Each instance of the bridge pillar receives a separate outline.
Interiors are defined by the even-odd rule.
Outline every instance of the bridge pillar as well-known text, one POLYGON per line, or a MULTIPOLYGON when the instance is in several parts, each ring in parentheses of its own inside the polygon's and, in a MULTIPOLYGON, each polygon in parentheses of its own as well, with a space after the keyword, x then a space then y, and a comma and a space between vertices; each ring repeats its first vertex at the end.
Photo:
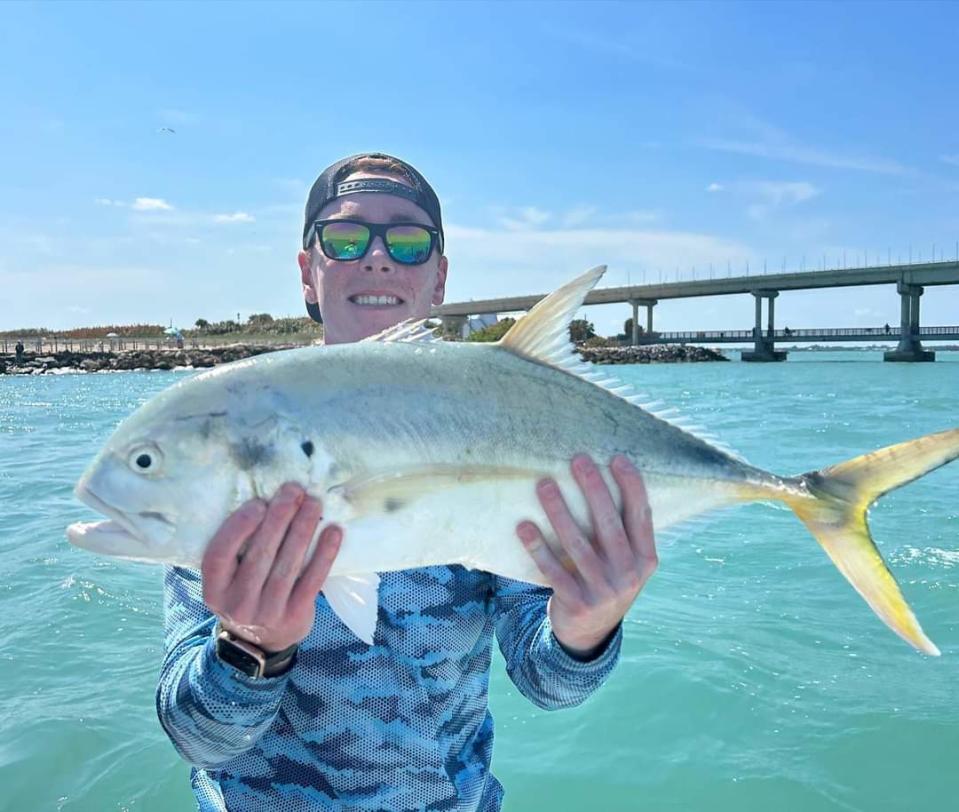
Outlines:
POLYGON ((920 330, 920 319, 919 300, 924 290, 921 286, 906 284, 900 281, 896 286, 901 299, 900 340, 897 349, 884 353, 884 361, 921 362, 930 362, 935 360, 935 352, 923 349, 919 338, 920 330))
POLYGON ((631 340, 631 345, 637 345, 639 341, 638 316, 638 310, 639 306, 645 306, 647 311, 646 316, 646 329, 645 333, 648 337, 653 331, 653 307, 658 303, 658 299, 630 299, 629 302, 632 307, 632 322, 633 326, 631 340))
POLYGON ((787 352, 775 350, 774 341, 775 336, 774 317, 774 300, 779 296, 778 291, 770 290, 755 290, 751 292, 755 299, 755 322, 753 330, 754 346, 753 351, 743 351, 741 357, 744 362, 765 362, 782 361, 786 359, 787 352), (762 299, 768 300, 768 311, 767 334, 763 336, 762 323, 762 299))

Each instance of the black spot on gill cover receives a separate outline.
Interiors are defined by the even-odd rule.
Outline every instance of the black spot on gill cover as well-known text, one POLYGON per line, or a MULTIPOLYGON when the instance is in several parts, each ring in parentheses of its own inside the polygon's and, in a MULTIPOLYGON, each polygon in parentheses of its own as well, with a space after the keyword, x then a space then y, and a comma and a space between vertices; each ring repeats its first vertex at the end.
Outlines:
POLYGON ((231 453, 240 470, 249 470, 256 466, 269 463, 275 457, 275 450, 272 445, 263 443, 256 438, 246 437, 239 442, 231 446, 231 453))
POLYGON ((395 497, 390 497, 385 500, 384 506, 386 511, 389 513, 395 512, 403 507, 403 501, 395 497))
POLYGON ((312 457, 314 450, 314 445, 311 441, 307 440, 300 445, 303 451, 307 457, 312 457))

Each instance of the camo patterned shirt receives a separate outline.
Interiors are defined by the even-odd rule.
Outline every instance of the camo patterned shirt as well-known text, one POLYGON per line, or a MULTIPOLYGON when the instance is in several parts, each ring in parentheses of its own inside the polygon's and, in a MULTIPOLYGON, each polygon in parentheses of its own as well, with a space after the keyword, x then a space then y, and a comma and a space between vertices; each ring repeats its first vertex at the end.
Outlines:
POLYGON ((165 577, 165 655, 157 691, 157 716, 179 753, 193 766, 191 781, 200 812, 255 810, 261 812, 423 810, 499 810, 504 790, 490 771, 494 723, 488 709, 488 681, 494 630, 512 682, 530 700, 545 710, 579 705, 606 679, 618 659, 622 633, 619 628, 598 657, 585 663, 568 656, 553 636, 546 612, 549 590, 457 566, 439 566, 381 574, 379 615, 372 647, 358 640, 334 614, 323 596, 318 597, 313 631, 300 647, 296 666, 283 676, 256 680, 238 672, 215 657, 213 642, 215 619, 203 603, 199 572, 168 566, 165 577))

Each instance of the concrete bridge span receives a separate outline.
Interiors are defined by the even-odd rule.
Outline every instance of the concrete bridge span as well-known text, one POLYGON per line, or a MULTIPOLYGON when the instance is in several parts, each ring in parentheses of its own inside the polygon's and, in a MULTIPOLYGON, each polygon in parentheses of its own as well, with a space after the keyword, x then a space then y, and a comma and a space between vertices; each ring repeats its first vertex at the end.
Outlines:
MULTIPOLYGON (((751 275, 594 289, 586 298, 585 305, 622 303, 631 305, 633 313, 633 343, 644 343, 640 333, 639 308, 646 307, 644 335, 654 335, 653 309, 661 300, 742 294, 752 294, 756 299, 755 324, 748 334, 754 343, 753 350, 743 354, 743 361, 776 361, 785 359, 785 352, 775 350, 774 343, 783 339, 777 335, 774 316, 775 300, 783 291, 895 284, 901 299, 900 323, 895 336, 899 342, 897 349, 886 353, 886 361, 934 361, 934 353, 922 348, 919 301, 926 288, 959 283, 959 261, 945 261, 797 272, 751 275), (765 300, 767 317, 763 325, 763 304, 765 300)), ((528 310, 547 294, 540 294, 444 304, 433 309, 433 315, 452 325, 479 314, 520 312, 528 310)))

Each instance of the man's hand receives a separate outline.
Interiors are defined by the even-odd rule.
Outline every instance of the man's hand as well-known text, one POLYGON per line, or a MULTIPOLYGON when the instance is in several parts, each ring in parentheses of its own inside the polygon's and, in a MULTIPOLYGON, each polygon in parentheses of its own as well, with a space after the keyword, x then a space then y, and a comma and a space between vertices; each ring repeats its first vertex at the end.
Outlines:
POLYGON ((560 643, 575 656, 588 660, 618 625, 658 564, 650 509, 644 484, 638 470, 623 456, 614 457, 610 467, 622 495, 623 510, 621 516, 600 472, 590 457, 578 454, 572 461, 571 470, 587 501, 592 522, 592 538, 586 538, 573 518, 555 480, 545 479, 537 484, 537 494, 566 556, 562 562, 548 546, 536 524, 526 521, 517 525, 517 534, 554 591, 547 608, 553 631, 560 643))
POLYGON ((223 628, 270 653, 280 651, 303 640, 310 632, 314 619, 316 598, 329 572, 342 540, 342 529, 332 524, 323 530, 312 558, 304 564, 304 558, 323 513, 319 501, 306 497, 303 489, 295 483, 286 483, 267 505, 259 499, 248 502, 228 517, 208 546, 202 561, 204 603, 219 617, 223 628))

